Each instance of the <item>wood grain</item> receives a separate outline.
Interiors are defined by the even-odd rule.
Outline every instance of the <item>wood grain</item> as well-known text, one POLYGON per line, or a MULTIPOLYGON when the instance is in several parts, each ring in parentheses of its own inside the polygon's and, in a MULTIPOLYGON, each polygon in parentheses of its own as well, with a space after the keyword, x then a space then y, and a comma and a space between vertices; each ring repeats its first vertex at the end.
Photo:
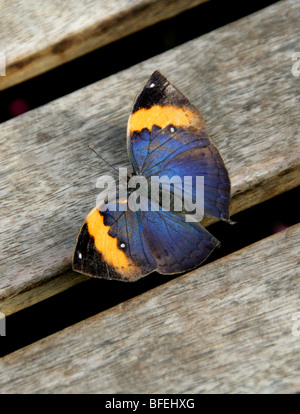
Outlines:
POLYGON ((47 2, 41 0, 19 1, 0 0, 0 52, 4 54, 7 60, 6 77, 0 77, 0 90, 4 89, 38 75, 55 67, 103 46, 160 21, 174 16, 185 10, 204 2, 206 0, 116 0, 88 0, 82 1, 70 0, 66 2, 62 0, 54 0, 47 2))
POLYGON ((199 107, 206 121, 212 139, 218 146, 228 168, 232 183, 232 214, 299 185, 300 114, 299 110, 300 92, 299 80, 292 75, 292 55, 297 48, 300 3, 289 0, 277 3, 266 9, 167 52, 0 125, 1 216, 0 283, 0 311, 9 314, 39 300, 40 285, 45 284, 43 296, 52 294, 51 286, 47 290, 47 282, 58 278, 54 294, 66 287, 62 273, 70 269, 71 258, 77 232, 84 218, 94 205, 99 191, 95 186, 97 178, 103 174, 113 174, 111 170, 86 148, 88 144, 98 150, 105 159, 116 167, 129 165, 126 150, 125 135, 127 120, 133 100, 143 83, 155 69, 159 69, 199 107), (38 285, 36 296, 33 290, 28 302, 25 297, 38 285), (16 297, 23 292, 22 302, 16 297))
POLYGON ((262 393, 295 393, 300 391, 300 363, 299 298, 299 250, 300 224, 284 231, 172 281, 15 352, 0 360, 0 393, 262 393))

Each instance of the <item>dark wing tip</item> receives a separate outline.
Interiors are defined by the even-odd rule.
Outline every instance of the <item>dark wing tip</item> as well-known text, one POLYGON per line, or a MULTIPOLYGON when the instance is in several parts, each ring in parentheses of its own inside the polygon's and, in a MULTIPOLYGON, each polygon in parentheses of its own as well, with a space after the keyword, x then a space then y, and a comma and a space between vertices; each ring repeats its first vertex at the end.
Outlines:
POLYGON ((168 82, 167 78, 158 70, 155 70, 150 77, 147 83, 148 85, 148 83, 157 81, 162 82, 166 82, 166 81, 168 82))
POLYGON ((159 70, 155 70, 146 83, 143 88, 138 95, 133 105, 132 114, 142 108, 149 109, 154 105, 158 105, 162 106, 167 105, 173 105, 190 107, 192 106, 187 98, 175 87, 171 83, 159 70))
POLYGON ((134 103, 132 111, 133 113, 137 111, 142 108, 146 108, 146 109, 150 108, 154 105, 162 103, 165 99, 165 90, 169 83, 169 82, 157 69, 150 77, 138 95, 134 103))

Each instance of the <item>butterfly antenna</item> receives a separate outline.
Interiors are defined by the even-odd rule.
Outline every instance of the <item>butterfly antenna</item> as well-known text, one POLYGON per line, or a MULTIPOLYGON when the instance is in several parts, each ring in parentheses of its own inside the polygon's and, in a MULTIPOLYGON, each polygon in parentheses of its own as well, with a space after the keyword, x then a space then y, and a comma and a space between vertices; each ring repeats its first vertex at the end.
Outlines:
POLYGON ((99 158, 109 166, 114 169, 118 174, 120 172, 113 166, 109 163, 95 150, 90 146, 88 144, 88 148, 94 152, 99 158))

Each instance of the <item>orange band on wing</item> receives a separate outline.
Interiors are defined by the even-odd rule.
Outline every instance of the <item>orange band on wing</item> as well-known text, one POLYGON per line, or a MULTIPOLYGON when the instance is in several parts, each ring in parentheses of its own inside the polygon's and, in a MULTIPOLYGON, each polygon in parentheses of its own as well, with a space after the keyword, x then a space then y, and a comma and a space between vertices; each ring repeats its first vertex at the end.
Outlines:
POLYGON ((192 110, 187 108, 169 105, 163 106, 155 105, 150 108, 142 108, 137 111, 130 116, 128 126, 128 130, 132 133, 135 131, 140 131, 145 128, 151 130, 154 124, 160 128, 164 128, 171 124, 175 126, 182 127, 191 127, 189 126, 199 127, 203 126, 204 122, 200 116, 198 112, 192 110))
POLYGON ((94 238, 94 243, 96 248, 103 256, 108 265, 112 266, 115 269, 125 275, 129 275, 134 269, 134 266, 132 262, 126 255, 117 245, 117 238, 112 237, 108 233, 110 227, 104 225, 103 217, 101 215, 98 209, 94 208, 87 217, 86 221, 88 229, 89 234, 94 238))

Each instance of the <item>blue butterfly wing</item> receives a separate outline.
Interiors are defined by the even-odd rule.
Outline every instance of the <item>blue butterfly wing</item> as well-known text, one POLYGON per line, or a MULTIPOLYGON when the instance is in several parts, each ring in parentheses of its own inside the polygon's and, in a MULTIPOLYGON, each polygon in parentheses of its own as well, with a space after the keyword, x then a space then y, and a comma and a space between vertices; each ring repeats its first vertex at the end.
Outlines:
MULTIPOLYGON (((180 91, 179 91, 163 76, 157 70, 150 78, 135 101, 128 124, 127 146, 129 154, 135 173, 144 175, 149 178, 154 175, 171 177, 176 176, 192 176, 194 181, 198 175, 204 177, 204 216, 229 219, 230 189, 230 182, 227 170, 219 151, 210 140, 206 130, 205 123, 199 112, 180 91)), ((196 189, 194 185, 192 188, 183 190, 189 194, 194 202, 196 198, 196 189)))
POLYGON ((88 216, 78 236, 73 259, 73 269, 89 276, 126 281, 134 281, 154 271, 164 274, 171 274, 180 273, 195 268, 206 258, 219 243, 215 238, 198 223, 187 223, 183 215, 179 215, 164 211, 156 204, 155 211, 151 211, 153 206, 148 198, 143 200, 143 205, 148 205, 148 211, 120 211, 120 201, 122 206, 128 199, 119 199, 116 203, 116 208, 112 208, 111 203, 108 210, 102 212, 100 207, 94 208, 88 216))
POLYGON ((122 212, 122 208, 127 202, 127 197, 120 197, 117 201, 107 204, 107 210, 103 210, 103 204, 99 205, 92 210, 88 216, 79 233, 76 244, 73 259, 73 269, 79 272, 89 276, 128 281, 134 281, 155 270, 157 265, 149 246, 146 236, 141 211, 133 212, 129 210, 122 212))
POLYGON ((143 225, 147 241, 157 265, 156 269, 159 273, 166 274, 172 274, 179 273, 190 270, 200 265, 211 253, 219 244, 218 240, 215 238, 197 222, 187 222, 184 215, 163 211, 160 207, 155 211, 142 212, 143 216, 143 225))
MULTIPOLYGON (((227 171, 216 147, 207 139, 198 138, 196 146, 194 142, 189 145, 183 146, 174 153, 173 156, 165 156, 164 146, 161 147, 161 160, 157 160, 145 166, 147 169, 142 173, 147 176, 165 176, 169 178, 176 176, 182 177, 191 176, 194 184, 192 187, 184 187, 184 196, 190 196, 194 203, 196 200, 196 187, 195 178, 200 176, 204 177, 204 216, 225 219, 229 219, 230 188, 230 184, 227 171)), ((169 135, 167 131, 162 131, 160 135, 169 135)), ((178 135, 184 135, 179 130, 178 135)), ((195 139, 195 133, 191 138, 195 139)))

